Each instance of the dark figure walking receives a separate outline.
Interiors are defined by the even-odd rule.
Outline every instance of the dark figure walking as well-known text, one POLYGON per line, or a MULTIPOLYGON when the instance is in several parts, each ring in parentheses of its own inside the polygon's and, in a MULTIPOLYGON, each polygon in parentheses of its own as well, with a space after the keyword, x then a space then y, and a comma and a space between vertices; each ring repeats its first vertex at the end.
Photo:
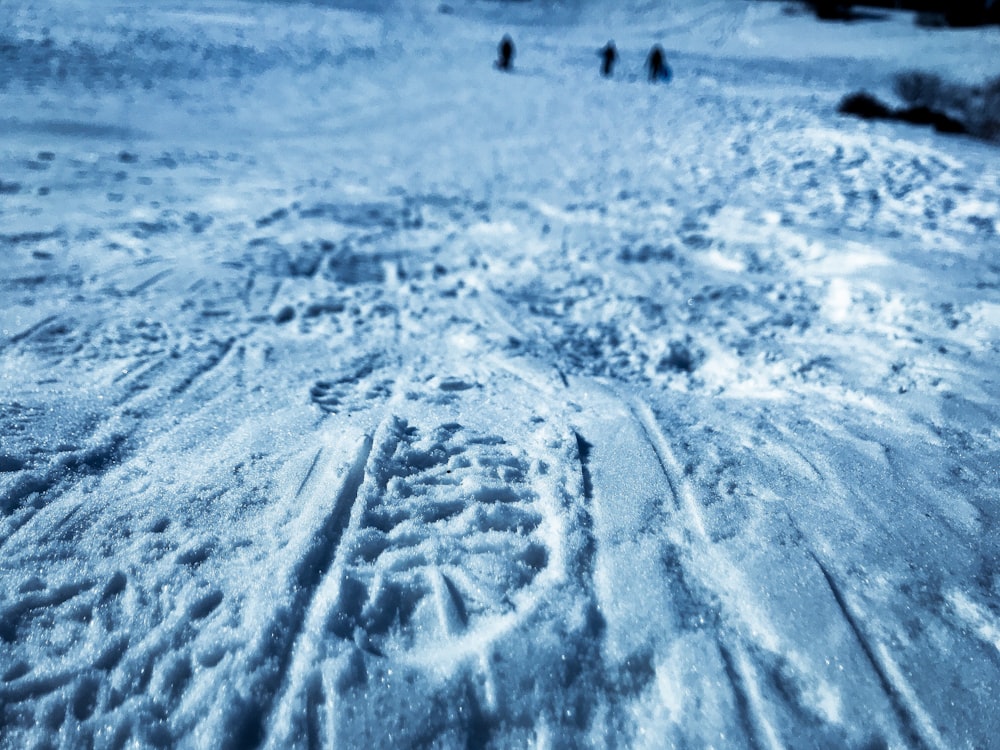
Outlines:
POLYGON ((666 81, 670 79, 671 71, 665 60, 665 55, 661 46, 657 44, 653 46, 647 58, 646 64, 648 73, 648 78, 650 82, 654 82, 662 80, 666 81))
POLYGON ((601 57, 602 61, 601 68, 601 75, 605 77, 610 77, 613 73, 613 68, 618 58, 617 50, 614 41, 610 40, 598 53, 601 57))
POLYGON ((507 71, 511 70, 515 51, 513 41, 509 35, 504 35, 498 47, 498 58, 494 65, 501 71, 507 71))

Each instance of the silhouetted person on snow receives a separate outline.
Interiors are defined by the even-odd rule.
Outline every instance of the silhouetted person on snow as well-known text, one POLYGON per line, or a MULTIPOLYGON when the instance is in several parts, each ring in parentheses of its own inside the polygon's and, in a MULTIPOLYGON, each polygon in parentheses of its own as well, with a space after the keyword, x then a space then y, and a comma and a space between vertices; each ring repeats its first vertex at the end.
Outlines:
POLYGON ((618 58, 617 50, 614 41, 610 40, 598 53, 601 57, 602 61, 601 68, 601 75, 605 77, 610 77, 613 73, 613 67, 618 58))
POLYGON ((515 50, 513 41, 509 35, 504 35, 498 47, 498 58, 494 65, 501 71, 507 71, 511 70, 515 50))
POLYGON ((670 76, 670 69, 665 60, 665 55, 661 46, 657 44, 653 46, 647 58, 646 63, 649 81, 654 82, 662 80, 669 80, 670 76))

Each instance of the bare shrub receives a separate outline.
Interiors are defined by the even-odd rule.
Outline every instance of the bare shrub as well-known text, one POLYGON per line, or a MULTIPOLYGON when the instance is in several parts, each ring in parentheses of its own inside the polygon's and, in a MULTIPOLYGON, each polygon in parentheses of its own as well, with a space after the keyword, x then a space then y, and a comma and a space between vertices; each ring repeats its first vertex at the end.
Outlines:
POLYGON ((938 102, 943 82, 941 78, 935 74, 918 71, 907 71, 896 75, 894 82, 894 88, 897 95, 906 103, 915 106, 930 106, 938 102))
POLYGON ((976 98, 975 116, 971 120, 970 125, 983 137, 992 140, 1000 141, 1000 75, 986 82, 983 86, 979 87, 976 98))
POLYGON ((1000 141, 1000 77, 993 78, 978 86, 972 86, 946 81, 936 74, 920 71, 907 71, 897 75, 894 82, 895 93, 912 108, 921 107, 944 113, 962 123, 970 134, 987 140, 1000 141))

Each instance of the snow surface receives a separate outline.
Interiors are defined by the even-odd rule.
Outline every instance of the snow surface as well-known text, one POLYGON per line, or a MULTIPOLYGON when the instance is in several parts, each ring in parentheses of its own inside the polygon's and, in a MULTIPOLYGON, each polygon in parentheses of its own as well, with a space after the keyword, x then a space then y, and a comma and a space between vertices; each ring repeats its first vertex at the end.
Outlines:
POLYGON ((862 24, 821 24, 779 2, 316 2, 4 0, 0 14, 0 746, 4 748, 245 747, 995 747, 1000 733, 1000 258, 1000 166, 994 146, 901 125, 837 118, 836 102, 857 87, 888 95, 893 72, 915 66, 973 80, 997 72, 997 30, 920 30, 905 13, 862 24), (665 45, 675 80, 667 87, 646 84, 641 63, 653 41, 665 45), (519 48, 511 76, 492 70, 496 42, 507 31, 519 48), (612 81, 599 77, 596 50, 613 36, 623 57, 612 81))

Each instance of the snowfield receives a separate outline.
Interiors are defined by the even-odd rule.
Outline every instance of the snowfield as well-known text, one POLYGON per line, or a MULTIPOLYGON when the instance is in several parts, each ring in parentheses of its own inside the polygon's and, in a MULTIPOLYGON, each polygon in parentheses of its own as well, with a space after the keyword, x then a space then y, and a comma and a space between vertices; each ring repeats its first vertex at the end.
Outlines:
POLYGON ((640 2, 319 2, 6 0, 0 14, 0 748, 709 747, 996 748, 1000 727, 1000 155, 997 146, 902 125, 838 118, 837 101, 859 87, 890 98, 892 74, 914 66, 972 82, 1000 72, 997 30, 920 30, 906 13, 858 24, 822 24, 784 4, 733 0, 640 2), (669 85, 648 85, 641 66, 651 43, 662 42, 675 77, 669 85), (600 78, 596 51, 612 36, 622 57, 612 80, 600 78), (503 32, 518 45, 512 75, 491 68, 503 32))

